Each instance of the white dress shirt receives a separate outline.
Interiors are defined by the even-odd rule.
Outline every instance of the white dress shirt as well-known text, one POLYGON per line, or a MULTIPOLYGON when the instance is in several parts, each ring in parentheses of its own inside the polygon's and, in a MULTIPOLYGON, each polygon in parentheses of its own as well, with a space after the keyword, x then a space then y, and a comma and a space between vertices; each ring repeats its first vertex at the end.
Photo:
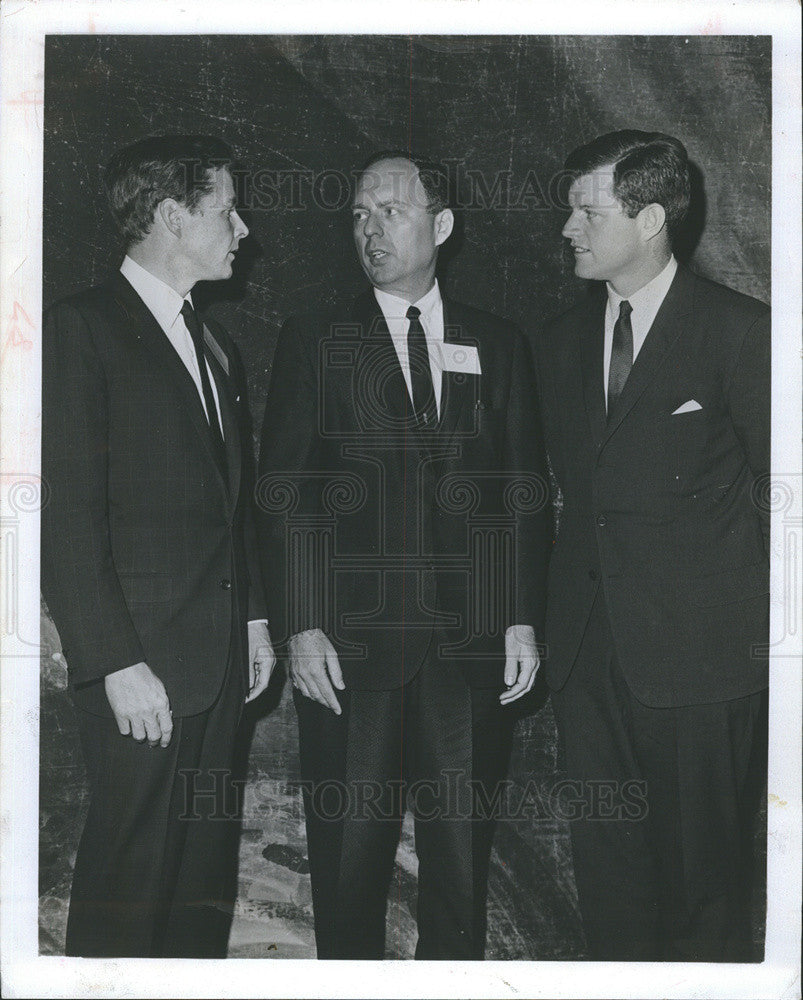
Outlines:
POLYGON ((412 392, 407 338, 410 322, 406 316, 408 308, 413 305, 420 310, 420 322, 425 334, 438 416, 440 419, 442 382, 442 354, 440 348, 444 341, 443 304, 437 279, 433 286, 421 299, 414 303, 374 287, 374 293, 387 324, 404 376, 411 402, 412 392))
MULTIPOLYGON (((627 298, 632 308, 632 312, 630 317, 633 335, 633 360, 634 364, 677 271, 677 260, 671 255, 670 260, 662 271, 648 283, 627 298)), ((624 298, 616 293, 609 282, 607 286, 608 300, 605 316, 604 365, 604 393, 607 407, 608 384, 614 325, 619 316, 620 305, 624 298)))
MULTIPOLYGON (((209 419, 204 398, 201 377, 194 345, 181 313, 182 306, 186 300, 192 307, 192 300, 189 292, 184 299, 173 289, 126 255, 119 271, 129 282, 150 311, 176 351, 196 385, 204 411, 209 419)), ((219 402, 216 384, 208 364, 205 360, 217 412, 217 417, 223 433, 219 402)))

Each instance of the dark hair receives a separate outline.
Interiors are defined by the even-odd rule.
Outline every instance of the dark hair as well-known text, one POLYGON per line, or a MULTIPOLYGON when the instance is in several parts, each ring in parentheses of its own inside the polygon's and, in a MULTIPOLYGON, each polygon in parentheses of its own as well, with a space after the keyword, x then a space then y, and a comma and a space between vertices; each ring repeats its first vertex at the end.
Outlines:
POLYGON ((614 166, 613 192, 630 217, 635 217, 647 204, 659 203, 665 209, 667 234, 672 243, 688 211, 690 196, 690 182, 687 150, 679 140, 664 133, 625 130, 605 134, 571 152, 565 162, 565 169, 576 178, 603 167, 614 166))
POLYGON ((172 198, 193 210, 200 198, 214 189, 214 171, 220 168, 231 168, 234 158, 231 148, 218 138, 196 135, 160 135, 146 138, 116 152, 111 158, 104 172, 104 183, 113 215, 129 246, 142 240, 150 232, 157 206, 163 199, 172 198))
POLYGON ((409 150, 397 149, 385 149, 372 154, 360 168, 358 176, 362 177, 372 166, 381 161, 392 159, 404 159, 417 168, 419 178, 427 199, 427 210, 433 214, 437 214, 443 210, 452 207, 450 177, 445 167, 438 162, 413 154, 409 150))

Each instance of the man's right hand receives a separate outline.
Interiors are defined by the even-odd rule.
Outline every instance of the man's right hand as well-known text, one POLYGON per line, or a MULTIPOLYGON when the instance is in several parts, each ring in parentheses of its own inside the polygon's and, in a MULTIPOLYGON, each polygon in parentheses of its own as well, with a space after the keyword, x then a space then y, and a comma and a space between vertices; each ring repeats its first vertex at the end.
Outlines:
POLYGON ((293 635, 288 642, 290 665, 290 673, 293 684, 306 696, 329 708, 337 714, 341 715, 341 708, 333 689, 344 690, 345 688, 337 654, 332 644, 320 629, 311 629, 293 635))
POLYGON ((106 694, 121 735, 131 735, 138 743, 148 739, 149 745, 167 747, 171 740, 173 725, 168 696, 161 681, 143 661, 109 674, 104 678, 106 694))

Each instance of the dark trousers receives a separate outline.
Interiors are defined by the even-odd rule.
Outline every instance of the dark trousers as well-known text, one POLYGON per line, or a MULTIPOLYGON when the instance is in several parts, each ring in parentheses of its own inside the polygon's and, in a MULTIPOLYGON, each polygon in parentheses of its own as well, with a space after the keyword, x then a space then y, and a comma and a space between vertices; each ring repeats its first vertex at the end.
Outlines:
POLYGON ((617 662, 603 597, 599 592, 578 657, 565 686, 552 694, 570 797, 563 809, 569 816, 578 894, 590 958, 600 960, 744 961, 750 958, 748 908, 749 857, 746 849, 752 799, 748 778, 766 692, 721 703, 657 709, 643 705, 632 695, 617 662))
POLYGON ((103 957, 225 957, 236 886, 236 810, 231 787, 232 750, 244 699, 242 672, 230 663, 220 694, 210 710, 195 716, 175 719, 172 739, 168 748, 152 747, 121 735, 114 720, 77 712, 90 786, 90 806, 75 864, 68 921, 66 951, 68 955, 103 957))
POLYGON ((498 702, 499 690, 470 689, 458 665, 437 661, 433 655, 407 685, 394 691, 340 691, 341 716, 294 691, 299 722, 301 762, 318 959, 380 959, 384 958, 386 906, 406 803, 415 816, 415 841, 419 864, 417 914, 418 936, 416 959, 482 959, 484 951, 487 882, 494 819, 484 800, 493 800, 493 788, 506 777, 513 723, 498 702))

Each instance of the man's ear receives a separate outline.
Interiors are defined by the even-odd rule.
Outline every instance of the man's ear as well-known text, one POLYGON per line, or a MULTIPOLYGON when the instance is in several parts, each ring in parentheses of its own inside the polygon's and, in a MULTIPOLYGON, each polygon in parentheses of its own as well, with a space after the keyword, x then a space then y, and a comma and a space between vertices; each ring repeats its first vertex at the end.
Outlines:
POLYGON ((184 216, 186 209, 178 201, 168 198, 160 202, 157 206, 154 220, 160 222, 174 237, 180 237, 182 231, 184 216))
POLYGON ((435 245, 439 246, 445 242, 452 232, 454 225, 454 216, 451 209, 447 208, 436 214, 434 219, 435 245))
POLYGON ((664 207, 657 203, 650 203, 639 212, 638 217, 640 223, 642 235, 645 241, 651 240, 664 230, 666 222, 666 213, 664 207))

